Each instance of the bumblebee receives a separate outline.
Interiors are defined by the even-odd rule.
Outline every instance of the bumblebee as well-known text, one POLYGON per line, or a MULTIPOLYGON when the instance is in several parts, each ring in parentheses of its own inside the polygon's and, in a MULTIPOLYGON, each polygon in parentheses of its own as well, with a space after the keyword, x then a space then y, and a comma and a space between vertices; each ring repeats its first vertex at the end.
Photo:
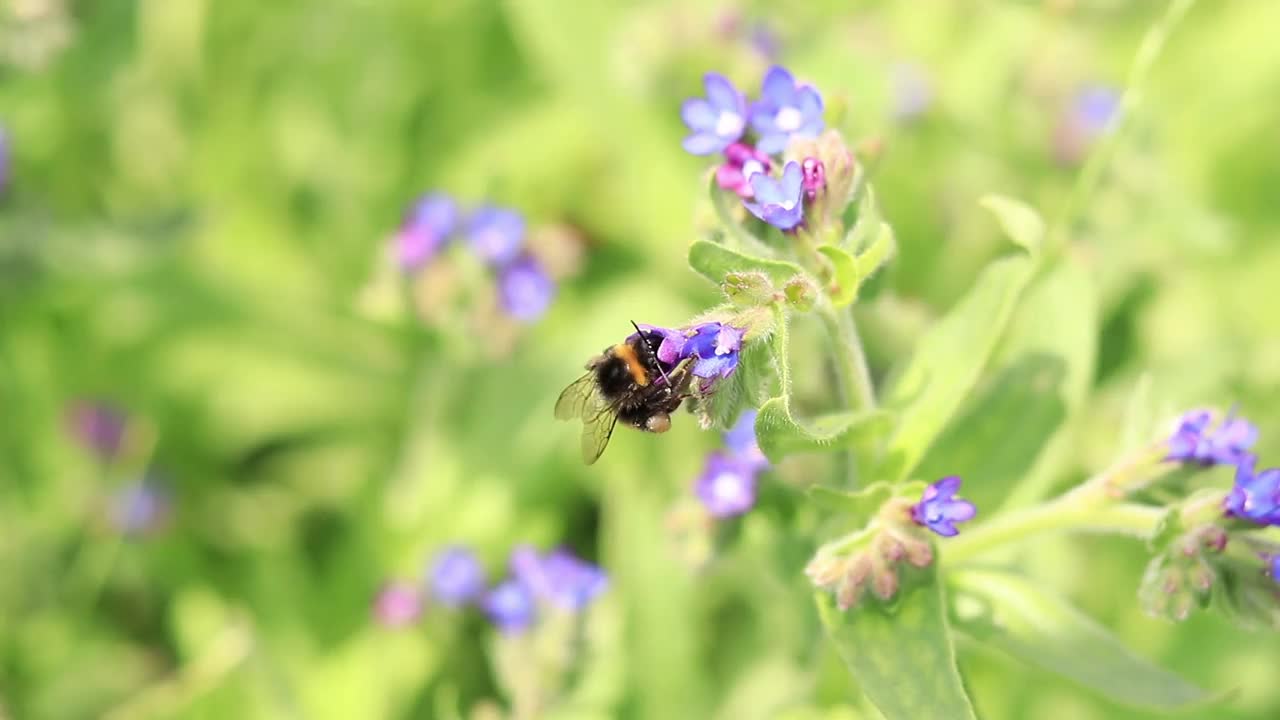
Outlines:
POLYGON ((609 347, 586 363, 586 373, 563 390, 555 404, 555 418, 563 420, 582 419, 581 451, 584 462, 589 465, 595 462, 604 451, 618 421, 645 432, 664 433, 671 427, 671 416, 689 396, 692 358, 674 364, 659 361, 657 350, 662 336, 650 330, 643 330, 633 324, 637 331, 625 341, 609 347))

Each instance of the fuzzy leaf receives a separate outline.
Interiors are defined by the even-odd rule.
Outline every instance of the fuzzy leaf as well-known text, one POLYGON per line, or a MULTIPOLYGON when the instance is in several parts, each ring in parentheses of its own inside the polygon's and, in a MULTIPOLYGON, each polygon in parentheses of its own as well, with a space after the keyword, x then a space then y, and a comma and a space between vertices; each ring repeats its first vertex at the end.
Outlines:
POLYGON ((1245 560, 1235 557, 1225 557, 1217 562, 1218 578, 1213 587, 1212 605, 1237 626, 1249 629, 1280 630, 1280 587, 1275 579, 1263 574, 1258 559, 1251 557, 1245 560))
POLYGON ((756 257, 738 252, 719 244, 704 240, 698 240, 691 245, 688 255, 688 261, 692 269, 712 282, 718 284, 722 283, 730 273, 761 272, 776 285, 782 285, 803 271, 798 265, 789 262, 756 257))
POLYGON ((850 304, 856 299, 860 276, 858 262, 854 257, 846 251, 836 246, 819 246, 818 251, 828 259, 831 263, 833 271, 827 290, 833 304, 837 307, 842 307, 850 304))
POLYGON ((1178 676, 1135 655, 1105 628, 1060 598, 1023 577, 990 570, 967 570, 950 573, 950 579, 957 591, 957 629, 1024 662, 1064 676, 1115 701, 1129 706, 1169 710, 1212 701, 1213 696, 1178 676))
POLYGON ((852 527, 860 527, 866 525, 876 514, 884 504, 894 494, 893 489, 888 483, 878 482, 856 491, 847 491, 820 485, 815 485, 808 488, 806 494, 813 503, 823 509, 848 516, 852 527))
POLYGON ((951 634, 948 627, 942 586, 935 578, 935 565, 917 573, 923 580, 903 589, 895 603, 867 602, 848 612, 840 612, 831 593, 818 593, 816 597, 820 616, 828 636, 847 666, 854 681, 888 720, 973 720, 975 716, 957 669, 951 634))
POLYGON ((717 381, 714 391, 708 395, 695 398, 691 405, 704 427, 730 428, 744 409, 759 407, 768 396, 773 374, 773 369, 769 360, 770 352, 769 344, 764 337, 744 344, 740 352, 738 368, 729 377, 717 381))
POLYGON ((1034 268, 1033 260, 1023 254, 998 260, 986 268, 968 294, 920 338, 913 357, 886 394, 886 407, 899 411, 900 421, 888 448, 883 473, 901 479, 911 472, 959 408, 979 378, 1010 318, 1016 301, 1030 278, 1034 268))
POLYGON ((1045 223, 1036 211, 1019 200, 1000 195, 991 194, 983 197, 978 201, 982 206, 992 212, 1008 237, 1034 256, 1038 255, 1045 236, 1045 223))
POLYGON ((776 462, 789 455, 806 452, 830 452, 851 447, 867 448, 868 452, 892 429, 892 414, 884 411, 829 413, 803 422, 792 417, 784 397, 770 398, 760 409, 755 426, 760 448, 771 461, 776 462))

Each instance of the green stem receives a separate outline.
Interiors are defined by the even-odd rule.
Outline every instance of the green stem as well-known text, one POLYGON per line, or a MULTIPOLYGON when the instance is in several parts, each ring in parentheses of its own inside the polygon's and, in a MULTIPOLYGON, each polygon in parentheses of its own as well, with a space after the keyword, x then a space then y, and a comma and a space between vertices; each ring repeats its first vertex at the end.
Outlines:
POLYGON ((1195 0, 1172 0, 1162 18, 1145 34, 1129 73, 1125 91, 1102 140, 1088 158, 1075 183, 1062 214, 1054 225, 1049 247, 1050 251, 1057 251, 1066 245, 1066 239, 1076 218, 1087 205, 1116 153, 1131 117, 1141 101, 1141 91, 1152 68, 1162 52, 1168 38, 1194 4, 1195 0))
POLYGON ((963 533, 942 545, 942 559, 949 564, 963 563, 986 552, 1024 539, 1038 533, 1060 530, 1075 530, 1129 535, 1139 537, 1148 537, 1153 533, 1165 512, 1159 508, 1129 503, 1112 503, 1100 502, 1086 494, 1072 492, 1048 503, 1004 514, 985 524, 963 533))
POLYGON ((853 410, 872 410, 876 405, 874 390, 865 356, 851 312, 827 306, 817 310, 832 341, 834 361, 837 380, 846 408, 853 410))

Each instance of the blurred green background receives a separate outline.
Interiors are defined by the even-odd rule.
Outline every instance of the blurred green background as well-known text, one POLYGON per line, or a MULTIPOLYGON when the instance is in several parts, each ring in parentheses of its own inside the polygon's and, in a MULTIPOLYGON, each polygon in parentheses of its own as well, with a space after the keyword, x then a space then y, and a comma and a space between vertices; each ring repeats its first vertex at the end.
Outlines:
MULTIPOLYGON (((878 378, 904 358, 922 327, 965 291, 1003 242, 975 199, 992 191, 1020 197, 1058 218, 1088 152, 1105 137, 1079 126, 1078 99, 1089 87, 1122 90, 1144 33, 1164 13, 1165 3, 1104 0, 743 3, 412 0, 0 0, 0 120, 11 152, 0 223, 0 717, 463 718, 504 696, 491 662, 494 635, 476 615, 431 609, 417 626, 392 631, 373 622, 370 601, 387 578, 419 579, 433 550, 453 541, 475 546, 496 580, 514 544, 569 545, 610 571, 612 590, 592 614, 592 658, 569 718, 869 718, 819 634, 801 570, 816 538, 789 538, 789 501, 766 502, 718 541, 712 562, 694 567, 667 519, 719 439, 685 416, 661 439, 620 432, 598 465, 580 465, 576 427, 551 422, 552 402, 588 356, 627 333, 629 320, 674 326, 715 302, 715 290, 684 267, 685 247, 707 224, 703 160, 682 153, 679 105, 715 69, 753 92, 772 57, 821 88, 847 136, 877 149, 873 179, 901 251, 858 314, 878 378), (412 199, 430 189, 519 208, 533 225, 570 227, 583 246, 580 272, 564 280, 550 314, 513 338, 485 325, 418 320, 385 269, 385 243, 412 199), (104 464, 68 430, 68 412, 84 400, 117 406, 129 416, 122 452, 104 464), (144 476, 166 489, 169 512, 147 533, 123 533, 111 509, 144 476)), ((1279 3, 1201 1, 1168 40, 1102 179, 1072 229, 1073 252, 1089 263, 1097 292, 1083 344, 1089 399, 1068 412, 1037 495, 1106 464, 1135 385, 1146 384, 1163 410, 1235 402, 1262 427, 1262 463, 1280 443, 1280 202, 1279 3)), ((1029 549, 1030 568, 1151 657, 1232 698, 1202 718, 1280 717, 1280 644, 1203 614, 1176 628, 1142 615, 1134 597, 1146 552, 1130 540, 1042 539, 1029 549)), ((961 665, 981 716, 989 718, 1144 718, 1063 682, 961 644, 961 665)), ((779 488, 822 480, 827 466, 799 458, 766 477, 779 488)), ((1004 421, 977 413, 973 431, 1000 435, 1004 421)), ((982 457, 965 474, 980 485, 982 457)))

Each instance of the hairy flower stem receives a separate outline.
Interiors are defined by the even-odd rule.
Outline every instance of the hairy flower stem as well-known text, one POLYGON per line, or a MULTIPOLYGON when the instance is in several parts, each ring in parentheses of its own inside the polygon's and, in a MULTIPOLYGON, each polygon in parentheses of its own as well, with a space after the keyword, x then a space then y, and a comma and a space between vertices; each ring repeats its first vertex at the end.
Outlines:
POLYGON ((1151 536, 1164 514, 1163 509, 1130 503, 1111 504, 1085 494, 1072 492, 1047 503, 1008 513, 958 536, 944 545, 941 554, 943 561, 950 564, 964 563, 986 552, 1021 541, 1032 535, 1048 531, 1067 530, 1127 535, 1143 538, 1151 536))
MULTIPOLYGON (((862 346, 851 312, 847 309, 838 309, 824 303, 817 311, 829 335, 832 349, 832 357, 839 389, 845 408, 856 411, 874 409, 876 403, 873 386, 862 346)), ((856 481, 856 452, 850 448, 844 456, 844 473, 851 487, 856 481)))

